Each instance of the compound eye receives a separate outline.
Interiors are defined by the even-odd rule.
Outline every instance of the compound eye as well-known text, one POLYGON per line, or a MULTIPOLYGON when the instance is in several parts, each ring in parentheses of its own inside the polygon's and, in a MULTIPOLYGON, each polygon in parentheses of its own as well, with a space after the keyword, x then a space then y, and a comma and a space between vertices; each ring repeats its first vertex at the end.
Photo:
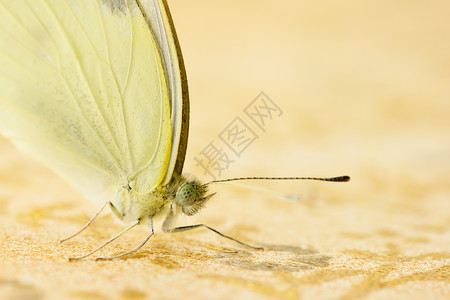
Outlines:
POLYGON ((191 206, 194 202, 196 200, 197 194, 196 188, 192 185, 188 184, 186 184, 179 189, 176 194, 176 199, 179 204, 183 206, 191 206))

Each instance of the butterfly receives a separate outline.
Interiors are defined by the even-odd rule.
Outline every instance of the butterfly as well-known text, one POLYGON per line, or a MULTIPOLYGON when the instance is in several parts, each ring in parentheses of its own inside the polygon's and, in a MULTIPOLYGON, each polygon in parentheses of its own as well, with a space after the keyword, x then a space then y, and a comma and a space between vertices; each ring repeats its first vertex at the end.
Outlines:
MULTIPOLYGON (((175 227, 176 217, 181 214, 190 216, 196 214, 214 194, 207 191, 211 183, 253 178, 238 178, 206 183, 184 177, 182 173, 188 139, 189 121, 189 96, 185 69, 178 40, 166 0, 0 0, 0 131, 20 150, 42 161, 85 196, 101 207, 89 222, 69 239, 83 231, 107 205, 118 218, 130 222, 128 227, 86 255, 71 258, 80 259, 91 255, 137 225, 144 223, 150 227, 150 234, 138 245, 129 251, 106 259, 122 257, 140 249, 153 235, 153 219, 164 216, 163 232, 176 232, 204 227, 222 236, 247 246, 252 247, 203 224, 175 227)), ((268 178, 273 179, 313 179, 333 181, 348 181, 349 176, 330 178, 268 178)))

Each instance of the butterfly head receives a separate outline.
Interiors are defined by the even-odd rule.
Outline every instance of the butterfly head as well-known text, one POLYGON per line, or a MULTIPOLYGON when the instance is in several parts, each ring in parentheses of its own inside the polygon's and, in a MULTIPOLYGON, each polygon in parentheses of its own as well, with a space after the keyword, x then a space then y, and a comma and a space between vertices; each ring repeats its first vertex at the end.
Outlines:
POLYGON ((208 184, 203 184, 196 180, 191 180, 193 181, 188 181, 181 185, 176 193, 175 200, 177 204, 181 206, 183 213, 189 216, 196 214, 215 193, 207 195, 208 189, 208 184))

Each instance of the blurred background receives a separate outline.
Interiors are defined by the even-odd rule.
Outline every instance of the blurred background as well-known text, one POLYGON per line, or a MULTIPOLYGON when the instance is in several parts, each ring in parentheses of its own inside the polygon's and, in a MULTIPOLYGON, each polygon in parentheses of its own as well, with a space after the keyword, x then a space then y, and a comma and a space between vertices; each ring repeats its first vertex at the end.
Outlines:
POLYGON ((416 211, 410 222, 421 222, 426 215, 429 221, 447 219, 444 225, 449 225, 450 155, 450 22, 447 17, 450 5, 447 1, 282 1, 179 1, 172 4, 172 12, 184 54, 190 86, 191 102, 191 129, 185 171, 197 174, 203 174, 194 157, 198 157, 212 140, 221 146, 220 134, 237 116, 247 121, 244 110, 262 90, 284 113, 268 122, 264 132, 256 129, 257 138, 220 177, 247 176, 331 176, 345 174, 353 176, 351 183, 341 185, 318 183, 263 183, 279 191, 321 193, 319 199, 332 202, 334 193, 339 192, 342 201, 371 205, 386 204, 382 213, 393 212, 396 205, 403 208, 395 213, 401 216, 416 211))
POLYGON ((450 92, 450 22, 446 19, 450 6, 447 1, 415 2, 369 1, 283 1, 281 5, 273 1, 180 1, 172 3, 172 13, 176 24, 185 59, 191 94, 191 134, 186 168, 191 168, 189 157, 197 154, 227 126, 263 90, 283 111, 283 115, 269 124, 265 133, 243 153, 242 158, 230 168, 228 175, 240 174, 239 168, 252 168, 259 173, 263 170, 270 175, 352 173, 359 181, 365 178, 357 173, 371 169, 381 175, 394 173, 420 179, 424 176, 444 175, 450 168, 449 102, 450 92))
MULTIPOLYGON (((286 288, 296 297, 341 295, 346 299, 359 297, 383 288, 380 284, 360 285, 356 277, 349 277, 349 270, 359 270, 370 283, 379 280, 364 272, 378 271, 383 280, 397 280, 379 298, 398 298, 399 290, 405 298, 444 298, 449 295, 448 276, 450 233, 450 38, 449 1, 359 1, 229 0, 225 1, 171 0, 169 4, 182 48, 188 76, 191 102, 190 136, 184 171, 208 181, 212 179, 197 162, 212 143, 233 161, 216 177, 225 178, 240 176, 325 176, 352 175, 350 183, 292 182, 267 182, 250 184, 283 193, 300 195, 300 204, 280 200, 271 195, 228 185, 216 185, 211 188, 219 192, 195 218, 182 218, 181 223, 203 222, 241 239, 265 245, 284 245, 310 253, 309 268, 294 277, 251 273, 252 284, 261 284, 266 290, 255 292, 254 286, 208 277, 208 272, 201 278, 214 281, 218 292, 233 286, 235 295, 257 294, 286 288), (220 138, 237 117, 252 130, 254 138, 238 156, 220 138), (266 119, 263 129, 250 119, 245 110, 262 93, 280 110, 266 119), (349 291, 343 281, 323 289, 316 282, 337 280, 345 277, 355 284, 349 291), (418 286, 408 283, 418 278, 428 283, 418 286)), ((83 224, 95 208, 44 167, 17 152, 6 140, 0 139, 0 192, 3 218, 8 218, 8 224, 20 223, 33 234, 44 232, 54 240, 83 224)), ((71 244, 71 248, 56 246, 63 259, 82 246, 89 247, 121 228, 119 224, 111 229, 109 220, 100 222, 99 228, 71 244)), ((103 290, 114 292, 135 276, 134 264, 151 259, 150 269, 163 261, 151 257, 153 249, 121 271, 124 281, 114 280, 101 284, 103 290)), ((240 272, 250 272, 251 259, 235 254, 233 268, 216 258, 209 263, 218 264, 222 273, 246 283, 240 272)), ((212 245, 235 246, 207 232, 183 234, 193 248, 198 240, 212 245)), ((172 247, 164 259, 175 255, 175 262, 185 258, 172 249, 187 247, 181 235, 160 238, 164 249, 172 247)), ((118 244, 126 248, 135 244, 138 238, 132 233, 118 244)), ((278 260, 266 252, 260 260, 273 266, 278 260)), ((203 267, 194 268, 189 286, 195 286, 196 272, 204 272, 203 267)), ((147 292, 149 283, 135 284, 136 288, 147 292)), ((177 290, 159 291, 167 293, 183 293, 184 287, 177 290)), ((156 288, 163 276, 150 284, 156 288)), ((193 297, 201 295, 200 289, 189 295, 193 297)), ((295 262, 309 263, 295 256, 295 262)), ((201 256, 195 261, 201 265, 201 256)))

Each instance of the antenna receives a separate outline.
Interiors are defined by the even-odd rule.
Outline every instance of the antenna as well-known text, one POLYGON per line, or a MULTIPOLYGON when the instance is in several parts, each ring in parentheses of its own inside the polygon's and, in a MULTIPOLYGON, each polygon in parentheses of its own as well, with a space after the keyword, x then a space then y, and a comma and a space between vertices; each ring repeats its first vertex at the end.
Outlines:
POLYGON ((315 177, 242 177, 232 178, 220 180, 214 180, 209 182, 209 184, 216 183, 223 183, 233 181, 254 180, 312 180, 319 181, 340 182, 347 182, 350 180, 350 176, 344 175, 345 176, 331 177, 327 178, 315 177))

